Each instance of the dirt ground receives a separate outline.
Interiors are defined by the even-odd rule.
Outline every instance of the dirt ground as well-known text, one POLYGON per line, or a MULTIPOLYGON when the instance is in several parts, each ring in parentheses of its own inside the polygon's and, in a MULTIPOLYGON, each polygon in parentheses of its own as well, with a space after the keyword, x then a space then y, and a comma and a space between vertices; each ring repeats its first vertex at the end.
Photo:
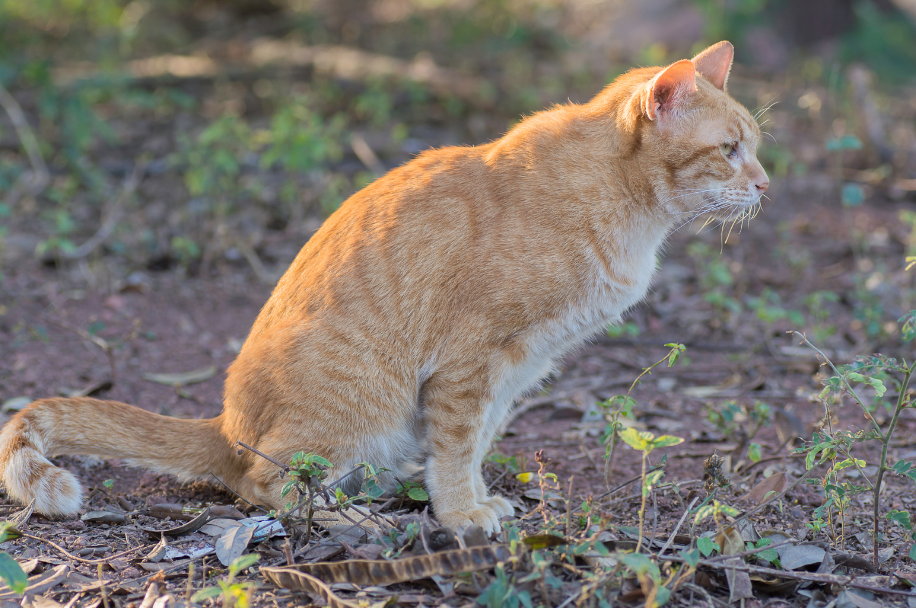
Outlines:
MULTIPOLYGON (((875 353, 912 360, 912 344, 901 341, 901 317, 913 307, 914 271, 905 270, 905 256, 916 254, 913 207, 916 202, 916 94, 891 95, 879 86, 837 92, 818 81, 735 66, 730 91, 752 109, 780 101, 764 114, 771 136, 760 151, 773 183, 761 214, 741 229, 684 227, 671 237, 649 296, 616 328, 572 354, 542 392, 522 399, 485 465, 485 479, 517 507, 517 530, 532 537, 544 531, 581 543, 602 542, 612 550, 632 549, 642 496, 640 453, 620 442, 610 463, 605 459, 608 413, 596 404, 627 393, 637 376, 667 355, 673 342, 687 346, 676 366, 658 365, 632 388, 633 414, 623 426, 685 440, 652 452, 649 466, 664 464, 664 476, 648 495, 643 528, 654 556, 666 539, 684 551, 719 527, 711 516, 695 525, 687 510, 709 496, 710 455, 718 454, 726 483, 714 491, 717 500, 738 510, 718 517, 722 524, 765 501, 758 485, 771 478, 777 493, 806 473, 804 449, 814 433, 888 428, 896 384, 882 400, 871 388, 860 392, 873 410, 868 415, 848 396, 833 405, 829 417, 817 397, 831 372, 815 352, 787 331, 801 331, 839 366, 875 353), (517 474, 538 471, 538 452, 557 482, 524 482, 517 474), (856 135, 859 146, 831 149, 844 135, 856 135), (872 139, 869 121, 877 120, 887 140, 872 139), (757 422, 751 413, 759 402, 765 413, 757 422)), ((269 104, 257 91, 264 82, 243 72, 224 80, 195 77, 168 85, 210 105, 199 113, 122 113, 115 104, 99 106, 122 137, 117 145, 93 149, 93 161, 126 190, 136 172, 114 236, 77 259, 35 250, 47 241, 47 199, 26 196, 6 222, 0 284, 0 398, 3 421, 31 400, 50 395, 88 395, 127 402, 160 414, 205 419, 220 412, 223 377, 277 278, 325 215, 318 200, 329 179, 311 170, 302 183, 302 208, 278 212, 277 197, 242 201, 228 219, 183 215, 196 201, 169 156, 181 147, 179 132, 198 133, 211 117, 240 98, 250 124, 266 124, 269 104), (178 254, 174 235, 195 237, 205 252, 190 262, 178 254)), ((154 600, 179 605, 194 592, 227 579, 215 556, 195 556, 218 538, 200 530, 168 537, 176 553, 154 559, 160 530, 175 527, 209 505, 232 506, 225 518, 260 514, 209 479, 188 483, 111 462, 69 457, 55 460, 78 476, 88 493, 81 520, 51 521, 7 501, 1 506, 25 536, 0 543, 35 578, 31 605, 151 606, 154 600)), ((333 593, 283 589, 261 576, 264 567, 319 562, 426 555, 436 526, 425 502, 402 498, 378 501, 399 524, 397 533, 306 531, 301 520, 287 521, 286 535, 251 544, 261 561, 236 580, 253 585, 250 600, 256 606, 333 605, 526 605, 521 593, 546 606, 602 605, 589 580, 616 590, 618 602, 642 605, 655 587, 618 563, 605 580, 592 556, 565 554, 540 570, 532 556, 470 575, 447 572, 406 582, 372 585, 333 584, 333 593)), ((826 500, 824 483, 800 483, 741 524, 742 541, 781 533, 793 546, 820 547, 823 559, 786 572, 786 578, 758 572, 744 606, 915 605, 911 586, 916 580, 911 534, 883 518, 878 567, 872 565, 872 498, 868 492, 851 496, 842 526, 836 509, 817 514, 826 500)), ((355 189, 359 172, 389 169, 429 146, 480 143, 498 135, 517 113, 465 96, 463 110, 449 115, 444 98, 435 91, 425 101, 392 110, 379 124, 358 115, 338 136, 344 151, 320 171, 345 175, 355 189), (406 125, 407 137, 388 137, 394 123, 406 125), (359 133, 372 155, 345 133, 359 133)), ((668 605, 727 605, 734 582, 708 563, 677 588, 668 605)), ((116 190, 101 208, 79 189, 71 202, 80 227, 66 235, 78 245, 91 239, 115 206, 116 190)), ((904 474, 887 474, 879 506, 882 513, 916 510, 913 481, 904 474)), ((906 408, 889 444, 888 463, 916 461, 916 417, 906 408)), ((868 464, 842 474, 852 486, 872 482, 881 447, 874 441, 854 444, 853 455, 868 464)), ((337 75, 335 102, 351 108, 373 84, 337 75)), ((244 36, 211 54, 229 61, 252 50, 244 36)), ((261 191, 282 189, 255 161, 241 173, 263 179, 261 191)), ((309 87, 325 86, 324 76, 294 71, 282 77, 309 87)), ((480 541, 462 538, 435 546, 454 549, 480 541)), ((21 101, 30 114, 36 101, 24 90, 21 101)), ((809 474, 823 480, 832 459, 809 474)), ((511 545, 510 531, 486 543, 511 545)), ((672 563, 656 560, 666 577, 672 563)), ((411 94, 392 84, 394 97, 411 94)), ((0 602, 19 600, 5 591, 0 602)))

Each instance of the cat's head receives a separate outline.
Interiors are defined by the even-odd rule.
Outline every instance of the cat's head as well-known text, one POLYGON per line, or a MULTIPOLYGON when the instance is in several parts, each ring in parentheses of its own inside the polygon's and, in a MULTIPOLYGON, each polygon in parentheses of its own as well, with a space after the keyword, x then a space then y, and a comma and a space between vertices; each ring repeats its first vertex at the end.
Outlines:
POLYGON ((679 61, 666 67, 637 70, 641 80, 632 91, 628 105, 634 137, 638 137, 641 156, 652 159, 659 203, 674 216, 682 219, 708 214, 724 219, 748 216, 758 209, 757 205, 769 186, 769 180, 756 155, 761 136, 760 128, 752 115, 725 91, 734 53, 731 43, 723 41, 708 48, 692 59, 679 61))

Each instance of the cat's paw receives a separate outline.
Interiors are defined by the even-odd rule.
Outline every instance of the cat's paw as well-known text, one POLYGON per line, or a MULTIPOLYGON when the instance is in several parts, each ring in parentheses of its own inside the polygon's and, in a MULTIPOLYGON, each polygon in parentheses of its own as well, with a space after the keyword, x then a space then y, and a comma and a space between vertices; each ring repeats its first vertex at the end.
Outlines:
POLYGON ((499 518, 506 517, 510 517, 514 515, 514 507, 509 501, 502 497, 497 495, 488 497, 482 501, 485 505, 493 509, 497 514, 499 518))
POLYGON ((482 504, 473 509, 465 511, 448 511, 435 514, 440 523, 454 531, 460 530, 476 524, 482 528, 487 535, 500 531, 499 520, 500 515, 495 509, 488 505, 482 504))

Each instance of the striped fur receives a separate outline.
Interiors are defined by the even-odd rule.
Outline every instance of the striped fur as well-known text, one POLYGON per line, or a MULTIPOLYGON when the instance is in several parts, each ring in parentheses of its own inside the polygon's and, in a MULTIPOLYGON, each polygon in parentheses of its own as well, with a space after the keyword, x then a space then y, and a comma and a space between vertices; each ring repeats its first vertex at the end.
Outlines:
POLYGON ((483 146, 445 148, 426 152, 352 196, 304 246, 262 310, 227 377, 223 413, 213 420, 176 420, 117 403, 87 399, 47 399, 36 402, 14 417, 0 433, 0 467, 8 493, 20 502, 35 499, 40 513, 74 516, 82 498, 76 478, 48 463, 48 455, 81 454, 110 457, 188 478, 214 473, 248 500, 283 509, 282 481, 273 463, 231 448, 239 439, 284 462, 298 451, 316 452, 335 463, 332 480, 364 461, 390 470, 383 481, 390 486, 422 467, 437 518, 454 528, 477 523, 492 532, 513 509, 503 498, 489 495, 479 469, 494 433, 515 399, 538 386, 564 356, 643 299, 656 266, 656 254, 670 231, 707 212, 723 220, 742 216, 756 205, 769 182, 755 155, 760 133, 751 115, 725 92, 732 47, 722 42, 694 58, 663 68, 637 69, 624 74, 587 104, 558 106, 525 119, 502 138, 483 146))

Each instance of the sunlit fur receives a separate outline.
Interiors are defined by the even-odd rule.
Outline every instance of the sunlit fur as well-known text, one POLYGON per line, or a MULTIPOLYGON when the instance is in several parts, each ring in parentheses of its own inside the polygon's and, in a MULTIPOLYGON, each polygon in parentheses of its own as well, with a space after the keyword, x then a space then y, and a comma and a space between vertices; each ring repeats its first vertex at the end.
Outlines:
POLYGON ((212 420, 176 420, 118 403, 87 399, 47 399, 35 402, 12 419, 0 434, 0 464, 8 494, 24 503, 36 497, 38 512, 74 516, 82 496, 76 478, 46 462, 45 455, 80 454, 120 458, 130 463, 188 478, 213 474, 250 501, 283 509, 282 480, 275 465, 249 452, 237 453, 232 445, 239 439, 282 462, 298 451, 315 452, 335 463, 331 480, 364 461, 389 469, 383 479, 389 486, 422 468, 437 518, 452 528, 475 523, 492 532, 513 509, 505 499, 489 495, 479 468, 496 430, 515 400, 555 370, 562 358, 643 299, 656 267, 656 253, 670 231, 706 213, 727 220, 753 210, 769 181, 755 157, 760 132, 751 115, 725 92, 733 47, 721 42, 690 61, 627 72, 585 105, 562 105, 527 118, 501 138, 487 145, 429 150, 352 196, 302 248, 261 312, 227 377, 223 413, 212 420), (737 156, 726 157, 722 144, 737 144, 737 156))

